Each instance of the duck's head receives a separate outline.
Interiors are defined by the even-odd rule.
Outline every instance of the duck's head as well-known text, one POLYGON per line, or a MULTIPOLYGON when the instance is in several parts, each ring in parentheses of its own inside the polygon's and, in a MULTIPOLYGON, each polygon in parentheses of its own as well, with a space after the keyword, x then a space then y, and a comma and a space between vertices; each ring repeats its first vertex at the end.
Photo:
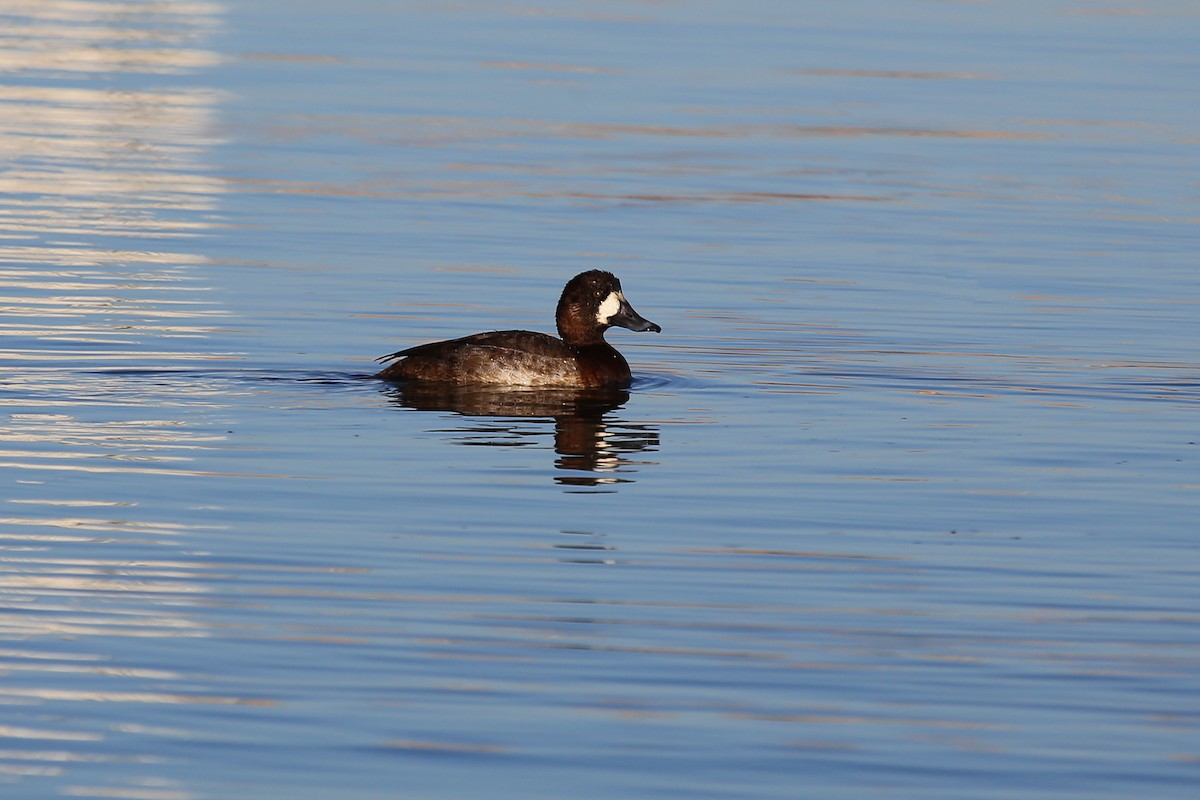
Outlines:
POLYGON ((661 332, 661 327, 639 315, 624 297, 620 282, 612 273, 601 270, 590 270, 577 275, 566 284, 556 311, 556 320, 559 333, 568 344, 589 344, 602 341, 604 331, 613 326, 620 326, 636 332, 661 332))

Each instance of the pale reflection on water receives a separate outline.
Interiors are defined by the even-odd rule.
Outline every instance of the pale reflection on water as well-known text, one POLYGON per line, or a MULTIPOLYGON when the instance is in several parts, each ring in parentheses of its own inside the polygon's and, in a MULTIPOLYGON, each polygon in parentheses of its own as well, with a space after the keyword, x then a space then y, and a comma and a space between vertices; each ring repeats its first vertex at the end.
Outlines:
POLYGON ((172 339, 201 338, 224 313, 207 300, 191 268, 208 260, 200 254, 128 247, 128 240, 186 239, 212 226, 203 216, 214 209, 223 184, 208 174, 203 155, 213 142, 213 114, 221 93, 192 87, 57 85, 45 79, 83 72, 95 77, 187 72, 216 61, 215 53, 192 48, 217 25, 218 5, 205 3, 28 2, 7 4, 0 11, 0 46, 9 78, 0 88, 0 157, 11 166, 0 174, 0 192, 9 196, 0 212, 0 281, 0 297, 7 358, 67 363, 76 370, 91 361, 152 355, 157 358, 205 357, 164 348, 172 339))
POLYGON ((224 9, 219 4, 203 2, 130 2, 94 0, 6 0, 2 10, 4 26, 0 31, 0 65, 7 73, 78 72, 100 75, 118 73, 184 73, 218 63, 217 53, 197 47, 200 38, 212 33, 224 9))
POLYGON ((222 93, 193 86, 148 85, 134 76, 183 75, 219 62, 202 40, 216 28, 222 9, 212 3, 32 2, 5 2, 0 9, 0 173, 0 334, 3 343, 0 402, 9 412, 0 424, 0 471, 16 477, 0 513, 0 639, 0 668, 7 676, 0 693, 9 720, 0 726, 0 775, 11 779, 65 776, 82 767, 121 764, 122 776, 98 786, 77 783, 60 786, 66 796, 182 799, 193 796, 177 783, 148 782, 144 770, 157 760, 153 740, 183 736, 182 730, 140 723, 136 707, 259 702, 195 690, 176 669, 146 666, 120 641, 207 638, 211 632, 190 611, 210 593, 213 566, 181 550, 178 539, 213 528, 160 515, 150 486, 117 500, 96 480, 108 476, 199 476, 192 458, 222 438, 194 421, 171 416, 170 406, 193 408, 213 405, 201 387, 181 402, 157 402, 127 391, 105 391, 100 381, 80 373, 105 364, 154 364, 214 359, 202 342, 226 316, 192 270, 208 260, 196 252, 160 249, 152 241, 183 242, 208 229, 223 183, 207 174, 206 151, 214 143, 213 114, 222 93), (97 704, 123 710, 111 715, 89 712, 97 704), (119 410, 150 405, 133 418, 119 410))

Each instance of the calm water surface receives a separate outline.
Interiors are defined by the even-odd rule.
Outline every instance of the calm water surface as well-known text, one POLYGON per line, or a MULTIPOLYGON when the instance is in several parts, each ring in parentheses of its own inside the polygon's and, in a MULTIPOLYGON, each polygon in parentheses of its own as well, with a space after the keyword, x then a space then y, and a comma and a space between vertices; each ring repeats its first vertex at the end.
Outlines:
POLYGON ((1200 778, 1200 547, 1200 315, 1200 104, 1195 103, 1200 17, 1193 3, 954 3, 630 2, 466 3, 53 1, 0 4, 0 402, 0 792, 4 797, 187 800, 238 798, 1193 798, 1200 778), (636 372, 632 390, 616 394, 415 392, 369 380, 374 357, 411 344, 493 328, 550 329, 558 290, 574 272, 610 267, 661 335, 611 332, 636 372))

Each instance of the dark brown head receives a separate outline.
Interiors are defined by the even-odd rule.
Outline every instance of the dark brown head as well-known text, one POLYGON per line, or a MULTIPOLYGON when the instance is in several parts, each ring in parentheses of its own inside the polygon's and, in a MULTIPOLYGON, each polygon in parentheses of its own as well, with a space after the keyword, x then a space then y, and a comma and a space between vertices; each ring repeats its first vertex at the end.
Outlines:
POLYGON ((619 280, 610 272, 599 270, 591 270, 575 276, 565 286, 556 311, 556 321, 559 334, 566 343, 578 346, 604 342, 603 332, 611 326, 620 326, 636 332, 650 331, 661 332, 660 326, 645 319, 636 312, 624 297, 619 280))

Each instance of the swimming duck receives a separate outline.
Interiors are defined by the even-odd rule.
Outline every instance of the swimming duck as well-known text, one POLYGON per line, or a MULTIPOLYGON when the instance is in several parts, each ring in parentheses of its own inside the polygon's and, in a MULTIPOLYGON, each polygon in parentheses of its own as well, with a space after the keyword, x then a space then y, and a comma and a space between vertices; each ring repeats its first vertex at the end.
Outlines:
POLYGON ((543 333, 519 330, 495 331, 421 345, 379 357, 378 362, 392 362, 374 377, 390 381, 415 381, 502 386, 529 386, 620 389, 630 386, 632 376, 626 359, 604 339, 604 331, 615 325, 637 332, 661 332, 660 326, 641 317, 624 297, 619 280, 609 271, 593 270, 578 274, 566 284, 555 312, 559 339, 543 333))

